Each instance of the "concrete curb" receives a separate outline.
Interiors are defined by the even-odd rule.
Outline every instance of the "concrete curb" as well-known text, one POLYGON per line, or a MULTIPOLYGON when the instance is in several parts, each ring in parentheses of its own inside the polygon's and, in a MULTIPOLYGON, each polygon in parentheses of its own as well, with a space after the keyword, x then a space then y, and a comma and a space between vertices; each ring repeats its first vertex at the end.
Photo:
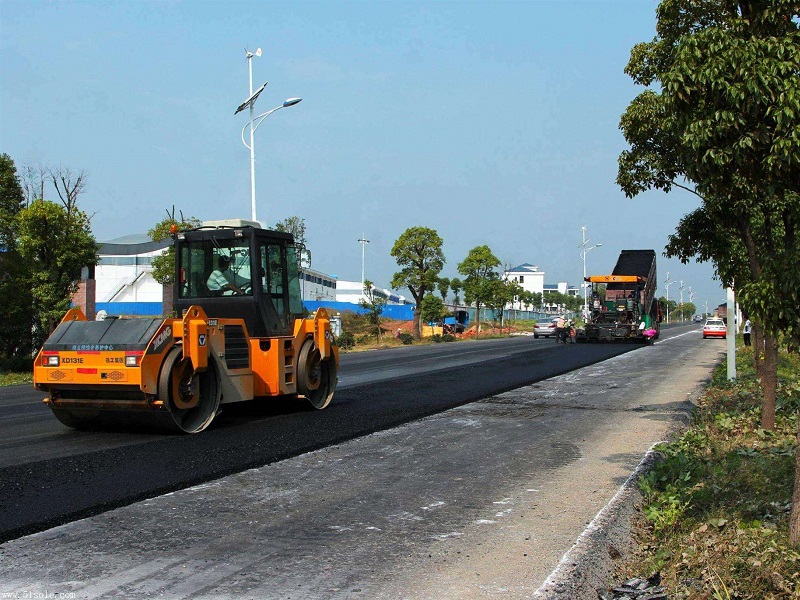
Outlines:
POLYGON ((659 458, 659 453, 654 450, 655 446, 665 442, 657 442, 647 452, 636 468, 606 506, 602 508, 571 548, 564 555, 557 566, 531 598, 542 600, 558 599, 581 600, 598 600, 597 589, 603 590, 614 581, 614 570, 619 561, 629 556, 635 546, 631 533, 631 519, 642 496, 637 485, 640 478, 647 474, 659 458))

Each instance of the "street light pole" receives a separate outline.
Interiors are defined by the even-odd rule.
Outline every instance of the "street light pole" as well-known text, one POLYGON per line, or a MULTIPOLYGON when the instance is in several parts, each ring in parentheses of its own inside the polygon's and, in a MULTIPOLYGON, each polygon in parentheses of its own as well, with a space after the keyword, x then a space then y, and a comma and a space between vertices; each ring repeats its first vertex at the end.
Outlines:
MULTIPOLYGON (((251 190, 251 220, 256 221, 255 170, 254 135, 253 115, 254 113, 254 102, 250 102, 249 111, 250 120, 249 124, 250 130, 250 168, 251 190)), ((253 56, 261 56, 261 50, 259 47, 254 54, 246 50, 246 55, 248 64, 249 82, 249 97, 253 96, 252 61, 253 56)))
POLYGON ((586 236, 586 226, 581 226, 582 234, 582 244, 578 247, 582 249, 581 255, 583 263, 583 280, 582 284, 584 292, 584 307, 583 316, 585 321, 588 320, 589 311, 588 310, 588 298, 587 291, 588 293, 586 278, 586 255, 590 250, 602 246, 602 243, 597 244, 588 248, 585 247, 589 240, 586 236))
POLYGON ((249 144, 245 141, 244 132, 248 125, 242 129, 242 142, 250 151, 251 206, 251 220, 257 221, 256 207, 254 133, 263 120, 278 109, 294 105, 300 102, 302 98, 293 98, 287 99, 282 105, 254 118, 254 105, 257 99, 268 83, 264 83, 255 93, 253 90, 252 67, 252 60, 253 56, 260 57, 262 52, 260 47, 254 52, 246 51, 246 58, 248 62, 249 88, 250 95, 247 100, 238 107, 234 114, 237 114, 248 107, 250 116, 249 123, 249 144))
POLYGON ((684 319, 683 308, 683 291, 685 287, 682 280, 681 279, 679 288, 680 292, 680 296, 681 316, 681 321, 685 320, 684 319))
POLYGON ((675 281, 670 279, 668 271, 667 276, 665 281, 666 297, 666 318, 668 324, 669 322, 669 286, 675 281))
POLYGON ((365 277, 365 271, 364 267, 365 263, 365 248, 366 244, 370 243, 370 240, 366 239, 364 234, 362 232, 362 237, 358 241, 362 246, 362 263, 361 278, 361 282, 362 294, 363 292, 365 277))

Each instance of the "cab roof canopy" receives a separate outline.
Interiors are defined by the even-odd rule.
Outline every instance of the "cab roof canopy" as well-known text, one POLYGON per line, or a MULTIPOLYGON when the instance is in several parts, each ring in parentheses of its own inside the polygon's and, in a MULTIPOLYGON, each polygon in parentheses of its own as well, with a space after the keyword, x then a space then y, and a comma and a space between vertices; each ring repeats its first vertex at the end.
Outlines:
POLYGON ((240 228, 247 227, 262 228, 259 222, 242 219, 224 219, 222 220, 211 220, 202 222, 201 227, 216 228, 240 228))

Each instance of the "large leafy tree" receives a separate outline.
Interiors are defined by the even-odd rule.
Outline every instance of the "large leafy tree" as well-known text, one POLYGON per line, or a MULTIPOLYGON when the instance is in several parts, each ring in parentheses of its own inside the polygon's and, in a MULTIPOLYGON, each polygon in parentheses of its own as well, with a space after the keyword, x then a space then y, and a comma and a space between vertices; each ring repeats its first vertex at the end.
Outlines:
POLYGON ((497 288, 493 282, 499 279, 499 274, 496 269, 501 263, 488 246, 483 245, 472 248, 467 256, 457 267, 458 272, 465 277, 463 284, 465 295, 465 301, 469 304, 474 303, 476 310, 477 334, 480 334, 480 309, 492 300, 497 288))
MULTIPOLYGON (((693 257, 711 260, 724 284, 735 286, 741 305, 765 334, 763 381, 762 426, 767 430, 774 426, 778 336, 782 334, 793 347, 800 345, 800 244, 797 231, 800 217, 800 5, 794 0, 664 0, 658 7, 657 37, 651 42, 634 46, 626 72, 638 83, 649 87, 630 104, 620 124, 631 149, 621 154, 618 182, 629 197, 652 187, 668 191, 677 186, 697 194, 701 202, 700 212, 684 218, 667 251, 685 261, 693 257)), ((792 541, 800 542, 800 485, 794 496, 792 541)))
POLYGON ((434 290, 437 283, 439 274, 444 266, 445 259, 442 249, 443 241, 436 231, 427 227, 417 226, 408 229, 399 237, 393 246, 391 253, 402 270, 394 274, 391 284, 394 289, 407 287, 415 300, 416 305, 414 311, 414 337, 420 339, 420 320, 422 300, 427 292, 434 290))
POLYGON ((33 299, 35 319, 35 346, 40 345, 55 326, 69 307, 82 267, 97 265, 97 243, 91 231, 89 217, 74 205, 68 210, 66 206, 50 201, 38 199, 20 212, 17 218, 18 226, 18 249, 21 259, 26 262, 30 271, 30 289, 33 299))
POLYGON ((793 346, 800 344, 800 272, 794 267, 800 257, 800 243, 796 232, 800 216, 800 134, 800 36, 797 19, 798 3, 785 0, 741 2, 723 2, 708 0, 665 0, 659 7, 656 40, 634 47, 627 71, 637 83, 660 88, 647 90, 631 103, 620 124, 632 148, 620 156, 619 183, 630 197, 652 186, 668 191, 677 185, 699 196, 703 207, 684 220, 667 248, 668 255, 711 260, 724 284, 736 286, 742 306, 766 336, 762 378, 764 385, 762 426, 773 428, 777 366, 777 336, 782 333, 793 346))
POLYGON ((18 224, 17 217, 25 205, 25 194, 13 160, 6 154, 0 154, 0 304, 3 308, 6 317, 0 320, 0 369, 10 369, 29 368, 33 341, 31 337, 33 318, 33 304, 30 289, 30 274, 27 263, 21 259, 17 247, 18 224))

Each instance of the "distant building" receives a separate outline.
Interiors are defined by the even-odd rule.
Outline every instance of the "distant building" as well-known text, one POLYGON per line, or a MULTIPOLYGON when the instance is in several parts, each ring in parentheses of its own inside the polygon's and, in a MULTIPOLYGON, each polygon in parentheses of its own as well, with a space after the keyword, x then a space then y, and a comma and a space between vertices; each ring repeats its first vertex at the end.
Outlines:
POLYGON ((301 296, 304 301, 308 300, 313 301, 336 301, 338 282, 336 277, 317 271, 308 268, 304 268, 300 273, 301 291, 301 296))
MULTIPOLYGON (((363 287, 360 281, 347 281, 341 280, 337 282, 336 297, 336 301, 348 303, 357 304, 362 300, 367 300, 363 292, 363 287)), ((386 300, 388 305, 413 305, 413 302, 408 300, 403 296, 386 289, 376 288, 374 291, 377 296, 382 297, 386 300)))
POLYGON ((572 296, 581 296, 581 289, 582 288, 570 285, 568 282, 560 282, 556 284, 544 284, 544 290, 545 294, 550 293, 556 292, 567 295, 572 296))
POLYGON ((513 281, 517 283, 526 291, 543 294, 544 290, 544 281, 545 271, 539 271, 538 267, 528 263, 524 263, 504 272, 502 277, 506 280, 513 281))
POLYGON ((104 310, 109 314, 162 315, 163 286, 152 278, 152 260, 172 244, 170 239, 155 243, 145 234, 133 234, 99 244, 98 261, 93 274, 95 293, 95 305, 97 310, 104 310))

